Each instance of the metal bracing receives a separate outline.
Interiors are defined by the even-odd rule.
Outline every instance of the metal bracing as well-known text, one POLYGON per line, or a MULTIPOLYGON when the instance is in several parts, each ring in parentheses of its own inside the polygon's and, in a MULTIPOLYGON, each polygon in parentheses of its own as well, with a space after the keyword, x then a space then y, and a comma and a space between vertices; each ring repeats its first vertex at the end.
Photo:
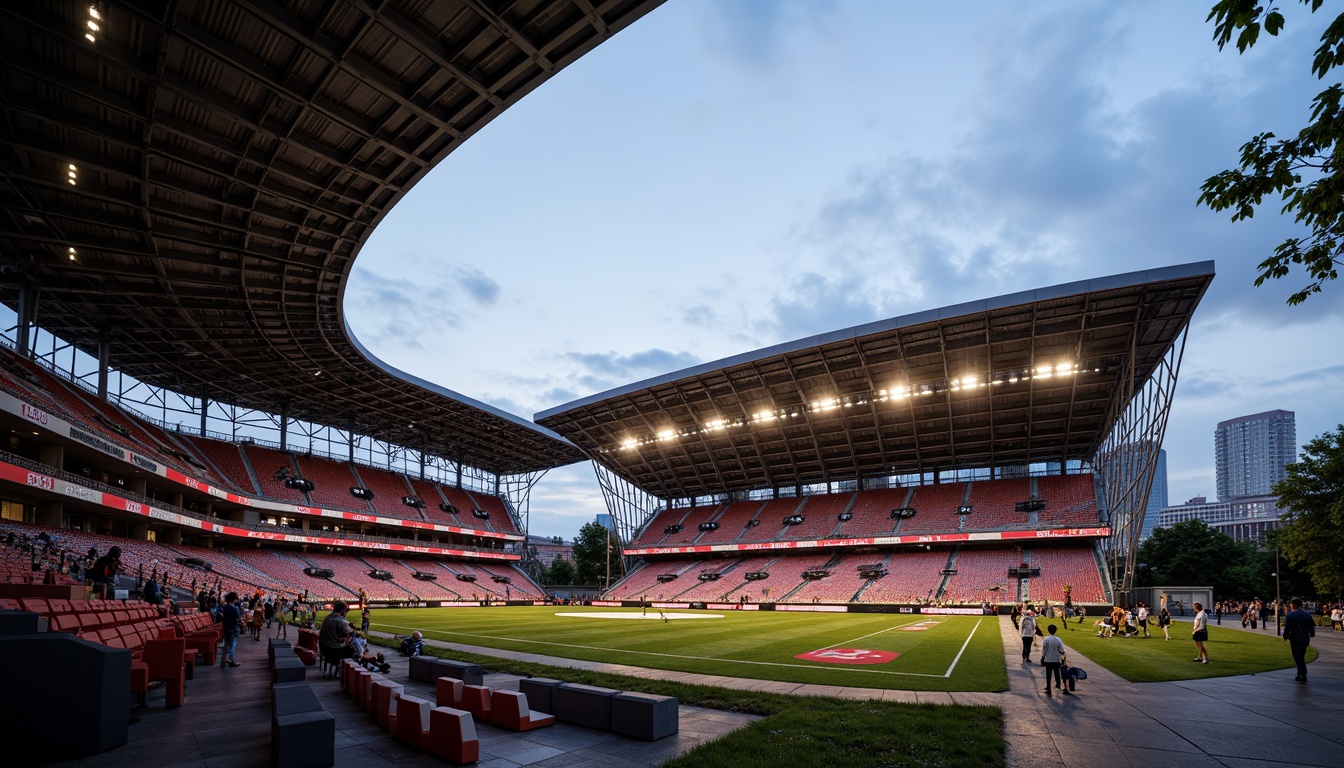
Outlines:
POLYGON ((499 495, 513 520, 516 528, 525 535, 529 534, 530 495, 534 487, 546 473, 545 471, 498 477, 499 495))
POLYGON ((1129 356, 1121 387, 1117 391, 1109 420, 1113 425, 1096 454, 1094 465, 1102 496, 1101 502, 1108 511, 1112 534, 1102 545, 1117 600, 1124 602, 1134 585, 1135 562, 1149 496, 1167 424, 1189 327, 1188 322, 1148 377, 1142 378, 1132 368, 1133 356, 1129 356))
POLYGON ((632 541, 638 529, 662 507, 662 501, 639 488, 600 463, 594 460, 593 465, 608 511, 615 522, 617 538, 623 543, 632 541))

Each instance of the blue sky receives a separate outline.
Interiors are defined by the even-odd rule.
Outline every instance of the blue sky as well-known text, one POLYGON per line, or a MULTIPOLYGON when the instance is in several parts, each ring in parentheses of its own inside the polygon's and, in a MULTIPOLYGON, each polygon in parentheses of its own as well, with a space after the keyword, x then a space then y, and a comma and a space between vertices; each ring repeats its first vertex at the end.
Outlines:
MULTIPOLYGON (((382 222, 361 252, 347 287, 345 309, 356 337, 387 363, 522 416, 612 387, 779 342, 886 317, 1061 282, 1204 259, 1216 260, 1218 276, 1195 318, 1168 432, 1170 499, 1214 493, 1213 430, 1219 420, 1276 408, 1296 410, 1299 445, 1344 420, 1344 344, 1344 283, 1292 309, 1283 298, 1306 281, 1301 275, 1254 289, 1255 265, 1298 228, 1272 204, 1247 223, 1195 206, 1201 181, 1235 163, 1240 145, 1260 130, 1291 134, 1306 122, 1311 97, 1324 87, 1309 74, 1322 23, 1291 3, 1286 33, 1241 56, 1212 44, 1207 2, 900 3, 672 0, 557 75, 478 133, 423 180, 382 222)), ((591 468, 586 464, 549 473, 532 495, 531 532, 569 537, 604 508, 591 468)))

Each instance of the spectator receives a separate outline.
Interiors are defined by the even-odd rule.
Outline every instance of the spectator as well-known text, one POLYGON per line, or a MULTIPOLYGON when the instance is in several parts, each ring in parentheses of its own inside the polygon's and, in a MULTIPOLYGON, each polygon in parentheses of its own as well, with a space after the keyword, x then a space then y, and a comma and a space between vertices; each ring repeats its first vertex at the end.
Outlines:
POLYGON ((1164 603, 1158 615, 1158 624, 1164 634, 1165 641, 1170 641, 1170 631, 1171 617, 1167 608, 1164 603))
POLYGON ((221 668, 227 667, 234 668, 240 666, 236 661, 235 656, 236 646, 243 620, 243 613, 238 603, 238 595, 234 592, 229 592, 225 597, 225 603, 220 609, 221 622, 223 631, 224 653, 221 657, 221 668))
POLYGON ((1344 631, 1344 607, 1337 603, 1330 611, 1330 618, 1332 629, 1337 632, 1344 631))
POLYGON ((363 608, 361 614, 361 632, 367 635, 370 625, 370 611, 366 603, 363 608))
POLYGON ((251 634, 254 641, 260 641, 262 632, 262 628, 265 621, 265 611, 261 602, 254 599, 254 607, 252 613, 251 634))
POLYGON ((1061 665, 1064 661, 1065 649, 1061 639, 1056 635, 1057 629, 1056 625, 1050 624, 1047 628, 1048 636, 1044 638, 1042 646, 1042 662, 1045 668, 1045 695, 1051 696, 1051 683, 1052 675, 1055 682, 1055 687, 1059 688, 1064 695, 1071 695, 1069 691, 1063 684, 1060 671, 1061 665))
POLYGON ((1137 622, 1143 633, 1143 637, 1147 638, 1150 637, 1149 628, 1149 623, 1150 613, 1148 607, 1143 602, 1138 603, 1137 618, 1137 622))
POLYGON ((265 625, 267 630, 269 630, 275 615, 275 604, 271 598, 267 597, 264 604, 265 625))
POLYGON ((155 576, 151 575, 143 590, 143 596, 144 602, 155 605, 162 605, 163 601, 163 595, 161 589, 155 576))
POLYGON ((1030 653, 1036 632, 1034 611, 1029 605, 1022 615, 1020 621, 1020 633, 1022 641, 1022 664, 1027 664, 1030 660, 1030 653))
POLYGON ((97 559, 89 570, 89 574, 94 586, 94 594, 105 599, 111 598, 108 592, 114 589, 116 576, 121 571, 121 549, 117 546, 112 546, 105 555, 97 559))
POLYGON ((333 604, 333 611, 323 620, 319 632, 319 650, 325 660, 334 665, 338 664, 341 660, 354 657, 356 652, 349 642, 354 630, 345 618, 349 606, 341 600, 333 604))
POLYGON ((287 638, 287 627, 290 621, 292 608, 288 600, 282 598, 276 611, 277 631, 277 638, 287 638))
POLYGON ((1310 614, 1301 608, 1303 604, 1301 598, 1292 598, 1291 603, 1293 610, 1285 617, 1282 631, 1284 640, 1289 642, 1292 656, 1297 669, 1296 681, 1301 684, 1307 684, 1306 651, 1314 635, 1315 623, 1310 614))

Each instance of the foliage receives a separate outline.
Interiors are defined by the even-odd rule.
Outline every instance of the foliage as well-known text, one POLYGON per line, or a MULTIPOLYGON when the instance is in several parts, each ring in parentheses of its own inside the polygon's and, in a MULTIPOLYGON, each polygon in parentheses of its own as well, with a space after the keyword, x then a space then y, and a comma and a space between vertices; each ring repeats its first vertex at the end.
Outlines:
POLYGON ((572 585, 576 583, 576 571, 574 565, 568 560, 558 557, 543 571, 542 580, 546 585, 572 585))
MULTIPOLYGON (((1295 212, 1295 220, 1309 227, 1309 237, 1287 239, 1276 248, 1274 254, 1260 263, 1255 285, 1288 276, 1294 264, 1302 267, 1312 281, 1288 298, 1289 305, 1299 304, 1322 289, 1324 282, 1338 278, 1338 269, 1344 258, 1344 179, 1336 175, 1344 155, 1344 110, 1340 110, 1344 89, 1336 82, 1314 97, 1310 123, 1293 138, 1279 139, 1271 132, 1260 133, 1242 146, 1240 169, 1222 171, 1204 182, 1198 203, 1216 211, 1232 210, 1232 222, 1251 218, 1266 196, 1277 194, 1283 203, 1281 213, 1295 212)), ((1215 23, 1214 39, 1220 50, 1235 36, 1239 53, 1255 45, 1262 30, 1275 37, 1284 28, 1284 16, 1271 1, 1266 7, 1257 0, 1218 0, 1207 17, 1215 23)), ((1312 71, 1322 79, 1344 62, 1344 13, 1327 26, 1316 51, 1312 71)), ((1314 14, 1323 4, 1323 0, 1301 0, 1314 14)))
POLYGON ((1272 551, 1269 566, 1265 568, 1255 546, 1247 542, 1238 542, 1200 520, 1180 522, 1170 528, 1158 528, 1139 546, 1138 561, 1147 566, 1136 574, 1141 586, 1208 585, 1213 587, 1215 599, 1273 596, 1272 565, 1272 551))
POLYGON ((574 541, 573 552, 576 574, 574 584, 605 586, 609 567, 612 584, 623 574, 620 552, 621 543, 614 533, 604 526, 594 521, 583 525, 574 541))
POLYGON ((1280 498, 1280 506, 1288 511, 1282 517, 1284 525, 1278 537, 1282 551, 1289 561, 1309 574, 1321 594, 1340 595, 1344 590, 1344 424, 1334 431, 1325 433, 1302 447, 1301 461, 1287 466, 1288 477, 1274 487, 1274 491, 1280 498))

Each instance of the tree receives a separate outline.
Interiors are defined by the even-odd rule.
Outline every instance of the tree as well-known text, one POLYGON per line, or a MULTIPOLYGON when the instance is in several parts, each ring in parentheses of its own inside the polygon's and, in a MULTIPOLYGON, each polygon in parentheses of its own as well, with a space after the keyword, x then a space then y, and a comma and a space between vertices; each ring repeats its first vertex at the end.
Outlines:
POLYGON ((606 586, 605 581, 610 567, 612 584, 623 573, 620 558, 620 542, 616 535, 600 523, 592 522, 583 525, 574 541, 573 550, 577 584, 606 586))
MULTIPOLYGON (((1232 210, 1232 222, 1251 218, 1266 196, 1278 194, 1283 204, 1280 213, 1295 212, 1295 220, 1311 229, 1309 238, 1288 238, 1275 249, 1274 255, 1261 262, 1255 285, 1288 276, 1294 265, 1300 265, 1311 279, 1307 286, 1291 295, 1286 302, 1295 306, 1321 290, 1325 281, 1338 278, 1338 269, 1344 261, 1344 179, 1336 176, 1344 156, 1344 116, 1341 105, 1344 89, 1336 82, 1314 97, 1310 123, 1293 138, 1280 140, 1271 132, 1261 133, 1242 146, 1240 169, 1222 171, 1204 182, 1198 203, 1216 211, 1232 210)), ((1236 33, 1238 51, 1243 53, 1257 42, 1261 29, 1275 37, 1284 26, 1284 18, 1272 0, 1261 6, 1261 0, 1219 0, 1208 15, 1215 25, 1214 39, 1221 51, 1236 33)), ((1344 61, 1344 14, 1340 14, 1324 31, 1311 70, 1321 80, 1344 61)), ((1323 5, 1323 0, 1300 0, 1314 13, 1323 5)))
POLYGON ((1344 589, 1344 424, 1334 431, 1325 433, 1304 446, 1300 461, 1287 466, 1288 477, 1275 486, 1274 491, 1280 498, 1280 506, 1287 509, 1279 536, 1281 551, 1292 565, 1307 572, 1321 594, 1339 595, 1344 589))
POLYGON ((1138 573, 1140 586, 1212 586, 1216 598, 1238 598, 1272 595, 1272 553, 1268 568, 1261 562, 1254 544, 1239 542, 1199 520, 1179 522, 1170 528, 1158 528, 1140 546, 1138 560, 1147 566, 1138 573))
POLYGON ((568 560, 557 557, 545 571, 542 576, 544 583, 549 586, 562 585, 572 585, 576 583, 576 573, 574 565, 568 560))

